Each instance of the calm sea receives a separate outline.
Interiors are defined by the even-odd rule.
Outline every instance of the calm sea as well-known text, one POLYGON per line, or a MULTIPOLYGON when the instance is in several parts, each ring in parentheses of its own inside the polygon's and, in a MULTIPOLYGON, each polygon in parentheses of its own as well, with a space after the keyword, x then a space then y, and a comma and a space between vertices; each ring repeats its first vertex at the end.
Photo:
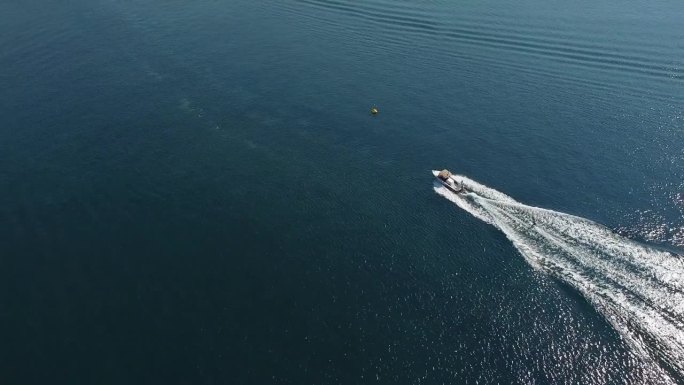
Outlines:
POLYGON ((684 140, 684 3, 680 0, 520 0, 413 0, 74 0, 68 1, 0 0, 0 384, 684 384, 684 140), (432 169, 449 168, 475 191, 458 197, 433 184, 432 169))

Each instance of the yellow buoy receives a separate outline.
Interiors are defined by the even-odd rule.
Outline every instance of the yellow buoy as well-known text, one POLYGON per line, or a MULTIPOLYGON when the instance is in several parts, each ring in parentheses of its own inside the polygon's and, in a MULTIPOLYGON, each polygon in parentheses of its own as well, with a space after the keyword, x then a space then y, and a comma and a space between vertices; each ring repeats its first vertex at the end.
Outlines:
POLYGON ((372 107, 370 111, 371 111, 371 114, 376 115, 380 112, 379 111, 376 107, 372 107))

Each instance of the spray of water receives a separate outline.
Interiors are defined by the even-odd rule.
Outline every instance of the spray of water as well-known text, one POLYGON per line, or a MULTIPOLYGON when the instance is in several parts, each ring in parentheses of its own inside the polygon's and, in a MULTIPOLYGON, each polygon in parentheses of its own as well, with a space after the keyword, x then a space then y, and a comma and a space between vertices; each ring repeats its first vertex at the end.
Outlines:
POLYGON ((684 257, 652 248, 621 237, 603 226, 586 219, 555 211, 524 205, 501 193, 460 175, 454 175, 453 179, 465 186, 470 192, 457 195, 436 182, 435 191, 478 218, 500 229, 534 268, 550 274, 574 287, 611 323, 633 350, 661 376, 673 383, 684 381, 684 257))

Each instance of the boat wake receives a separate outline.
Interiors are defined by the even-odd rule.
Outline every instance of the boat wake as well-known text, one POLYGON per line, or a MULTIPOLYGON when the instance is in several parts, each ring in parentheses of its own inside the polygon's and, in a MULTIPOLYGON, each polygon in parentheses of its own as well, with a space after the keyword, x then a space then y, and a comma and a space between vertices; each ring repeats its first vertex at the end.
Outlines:
POLYGON ((455 194, 436 182, 434 187, 435 191, 478 218, 500 229, 519 251, 530 265, 563 281, 575 288, 608 320, 639 357, 643 359, 665 382, 678 383, 684 380, 684 257, 648 247, 615 234, 607 228, 589 220, 560 212, 524 205, 502 193, 460 175, 452 177, 473 192, 466 194, 455 194))

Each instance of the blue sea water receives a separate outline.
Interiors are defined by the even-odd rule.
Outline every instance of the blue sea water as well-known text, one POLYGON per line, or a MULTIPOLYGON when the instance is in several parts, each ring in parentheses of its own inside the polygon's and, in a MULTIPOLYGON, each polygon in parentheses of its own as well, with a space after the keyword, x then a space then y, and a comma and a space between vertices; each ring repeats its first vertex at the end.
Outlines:
POLYGON ((684 5, 680 0, 519 1, 293 0, 230 1, 76 0, 59 2, 0 0, 0 384, 257 384, 363 384, 683 384, 684 312, 681 301, 684 289, 684 5), (432 169, 450 168, 477 191, 467 198, 451 195, 433 184, 432 169))

